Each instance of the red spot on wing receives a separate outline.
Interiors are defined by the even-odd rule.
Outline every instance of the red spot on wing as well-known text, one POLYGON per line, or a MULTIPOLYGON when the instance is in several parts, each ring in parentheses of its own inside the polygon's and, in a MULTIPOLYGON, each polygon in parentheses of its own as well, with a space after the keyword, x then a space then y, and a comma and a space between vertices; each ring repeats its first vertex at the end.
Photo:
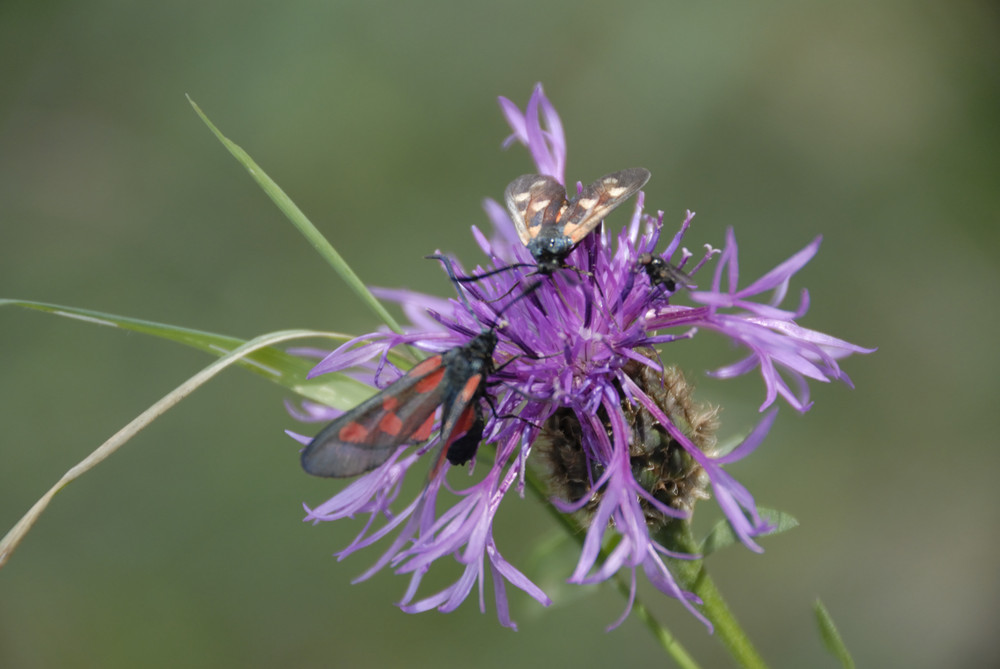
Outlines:
POLYGON ((351 443, 362 443, 366 441, 370 433, 368 429, 356 422, 349 422, 339 430, 338 437, 340 441, 351 443))
POLYGON ((436 368, 441 367, 442 359, 442 355, 436 355, 421 362, 411 369, 407 374, 407 376, 419 376, 430 372, 436 368))
POLYGON ((455 436, 463 434, 468 431, 475 421, 475 414, 474 405, 470 404, 463 412, 456 423, 451 435, 449 435, 449 444, 453 441, 455 436))
POLYGON ((412 440, 417 441, 424 441, 428 439, 433 428, 435 416, 433 412, 424 423, 412 434, 412 440))
POLYGON ((382 409, 387 412, 394 412, 399 405, 399 399, 393 396, 384 396, 382 403, 382 409))
POLYGON ((396 414, 392 412, 387 412, 380 418, 378 425, 378 429, 382 432, 394 436, 398 436, 402 428, 402 422, 396 414))
MULTIPOLYGON (((440 451, 438 458, 431 470, 430 477, 432 479, 437 476, 447 456, 450 445, 455 441, 458 436, 463 434, 471 428, 475 421, 475 412, 474 405, 469 404, 456 421, 451 431, 446 437, 446 442, 444 446, 440 451)), ((472 397, 478 388, 478 383, 480 376, 476 374, 464 387, 460 397, 465 397, 473 380, 475 380, 475 384, 472 388, 472 397)))
POLYGON ((443 379, 445 370, 444 367, 439 365, 439 369, 429 374, 418 382, 414 387, 415 391, 419 394, 425 393, 437 388, 443 379))
MULTIPOLYGON (((445 435, 446 445, 442 453, 442 457, 446 454, 447 448, 456 438, 469 430, 475 421, 475 405, 472 403, 478 390, 483 375, 475 374, 468 380, 457 397, 455 402, 467 404, 452 427, 449 434, 445 435)), ((435 472, 440 466, 441 459, 435 467, 435 472)))
POLYGON ((458 400, 465 402, 471 402, 478 390, 482 379, 482 375, 476 374, 469 379, 466 383, 458 397, 458 400))

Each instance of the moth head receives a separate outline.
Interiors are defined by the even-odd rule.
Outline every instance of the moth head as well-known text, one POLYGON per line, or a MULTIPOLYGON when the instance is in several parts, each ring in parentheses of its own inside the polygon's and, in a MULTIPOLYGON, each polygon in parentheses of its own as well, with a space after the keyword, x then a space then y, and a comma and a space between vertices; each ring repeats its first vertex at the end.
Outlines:
POLYGON ((533 239, 528 243, 527 248, 536 262, 538 273, 548 275, 563 267, 565 258, 572 250, 575 245, 567 236, 540 236, 533 239))

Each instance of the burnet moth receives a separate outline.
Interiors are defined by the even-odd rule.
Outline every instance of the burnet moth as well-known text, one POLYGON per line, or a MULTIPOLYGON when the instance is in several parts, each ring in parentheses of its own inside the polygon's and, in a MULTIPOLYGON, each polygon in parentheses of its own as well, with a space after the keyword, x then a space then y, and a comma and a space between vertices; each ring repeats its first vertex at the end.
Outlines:
MULTIPOLYGON (((438 407, 441 407, 440 430, 441 452, 430 472, 431 479, 437 475, 446 458, 453 465, 465 464, 475 455, 485 427, 480 400, 484 395, 487 379, 494 371, 493 354, 498 342, 495 330, 488 327, 467 342, 421 361, 400 378, 370 398, 325 426, 301 452, 302 468, 311 475, 326 477, 350 477, 370 471, 385 463, 402 444, 425 441, 431 436, 438 407)), ((496 316, 532 292, 540 284, 536 284, 509 302, 496 316)), ((449 260, 441 256, 430 256, 445 262, 450 278, 459 285, 449 260)), ((460 289, 460 294, 470 313, 474 313, 460 289)))
POLYGON ((539 274, 547 275, 564 266, 565 258, 600 222, 605 216, 639 190, 650 179, 650 172, 643 168, 631 168, 604 176, 568 200, 565 188, 552 176, 533 174, 520 176, 508 185, 505 191, 505 204, 522 242, 535 260, 539 274))
POLYGON ((333 421, 317 434, 301 454, 302 467, 308 474, 326 477, 350 477, 373 470, 387 461, 401 444, 425 441, 431 436, 437 408, 441 406, 441 430, 442 452, 430 473, 433 478, 447 457, 452 464, 463 464, 472 458, 483 433, 482 413, 477 403, 485 388, 485 380, 493 371, 492 355, 498 341, 494 330, 485 330, 465 344, 425 359, 383 390, 333 421))
POLYGON ((690 276, 661 257, 648 253, 643 253, 638 258, 638 265, 644 269, 649 277, 652 286, 662 285, 667 291, 672 292, 676 291, 678 287, 685 288, 694 287, 690 276))

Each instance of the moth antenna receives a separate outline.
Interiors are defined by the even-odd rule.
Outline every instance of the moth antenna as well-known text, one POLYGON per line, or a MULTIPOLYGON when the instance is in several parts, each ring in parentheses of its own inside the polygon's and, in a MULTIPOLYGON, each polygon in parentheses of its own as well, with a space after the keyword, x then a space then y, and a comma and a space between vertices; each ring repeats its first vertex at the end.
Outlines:
POLYGON ((542 426, 538 425, 527 419, 515 414, 501 414, 497 413, 497 410, 493 400, 487 396, 485 398, 493 416, 496 419, 511 419, 518 420, 527 424, 536 429, 542 429, 542 426))
MULTIPOLYGON (((529 263, 515 263, 510 265, 492 270, 481 274, 461 277, 454 277, 453 281, 464 283, 477 281, 507 271, 521 268, 534 267, 536 266, 529 263)), ((428 256, 428 258, 434 258, 437 256, 428 256)))
POLYGON ((455 285, 460 298, 468 312, 478 321, 480 320, 472 308, 466 295, 464 290, 462 290, 461 283, 455 272, 452 260, 445 256, 439 254, 435 254, 424 257, 427 259, 440 261, 444 267, 450 279, 455 285))
POLYGON ((491 304, 499 301, 505 298, 513 292, 517 285, 512 285, 504 294, 499 296, 496 298, 486 301, 491 304))
POLYGON ((541 281, 537 281, 524 290, 521 294, 517 296, 507 303, 503 308, 496 312, 496 318, 500 319, 500 316, 516 303, 529 296, 539 288, 541 287, 542 283, 541 281))
MULTIPOLYGON (((453 261, 448 257, 438 254, 425 257, 428 259, 441 261, 447 272, 451 281, 455 284, 461 299, 468 312, 477 320, 480 320, 472 308, 464 291, 460 288, 463 278, 467 279, 472 277, 459 278, 454 269, 453 261)), ((520 300, 530 295, 541 286, 541 282, 536 282, 527 288, 519 295, 506 304, 503 308, 495 312, 495 318, 499 319, 501 315, 520 300)), ((517 267, 528 267, 532 266, 524 263, 501 268, 479 276, 476 278, 483 278, 517 267)), ((491 327, 497 327, 494 323, 491 327)))

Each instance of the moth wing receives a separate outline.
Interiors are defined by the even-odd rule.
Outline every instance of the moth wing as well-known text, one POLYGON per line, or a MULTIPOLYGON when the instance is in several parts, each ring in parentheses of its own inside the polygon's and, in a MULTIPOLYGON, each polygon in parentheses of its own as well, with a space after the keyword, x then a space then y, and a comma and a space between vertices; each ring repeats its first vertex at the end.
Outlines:
POLYGON ((643 187, 650 177, 650 172, 643 168, 631 168, 604 176, 586 188, 570 202, 568 207, 559 220, 564 235, 570 238, 575 245, 591 232, 605 216, 643 187))
POLYGON ((505 191, 505 204, 522 243, 526 245, 538 235, 543 226, 556 224, 560 217, 560 213, 566 206, 566 193, 564 187, 555 179, 547 175, 530 174, 520 176, 509 184, 505 191))
POLYGON ((446 453, 447 460, 453 465, 457 466, 465 464, 474 457, 482 440, 485 427, 485 422, 482 410, 478 402, 474 402, 465 411, 456 425, 455 434, 465 433, 460 437, 452 440, 448 445, 446 453))
POLYGON ((409 441, 421 441, 429 436, 436 408, 442 403, 446 388, 443 382, 446 369, 442 362, 442 356, 438 355, 421 362, 401 378, 383 390, 333 421, 320 431, 303 451, 301 457, 302 468, 309 474, 326 477, 350 477, 370 471, 385 462, 399 446, 409 441))
MULTIPOLYGON (((434 478, 443 464, 444 460, 451 452, 452 445, 456 442, 459 435, 463 435, 462 440, 473 432, 474 428, 479 430, 478 437, 482 437, 482 428, 477 425, 477 419, 480 415, 477 411, 476 401, 483 379, 483 374, 475 373, 468 378, 451 403, 443 408, 441 422, 441 440, 443 444, 441 452, 435 464, 430 473, 430 478, 434 478)), ((469 450, 470 444, 466 440, 459 449, 469 450)))

